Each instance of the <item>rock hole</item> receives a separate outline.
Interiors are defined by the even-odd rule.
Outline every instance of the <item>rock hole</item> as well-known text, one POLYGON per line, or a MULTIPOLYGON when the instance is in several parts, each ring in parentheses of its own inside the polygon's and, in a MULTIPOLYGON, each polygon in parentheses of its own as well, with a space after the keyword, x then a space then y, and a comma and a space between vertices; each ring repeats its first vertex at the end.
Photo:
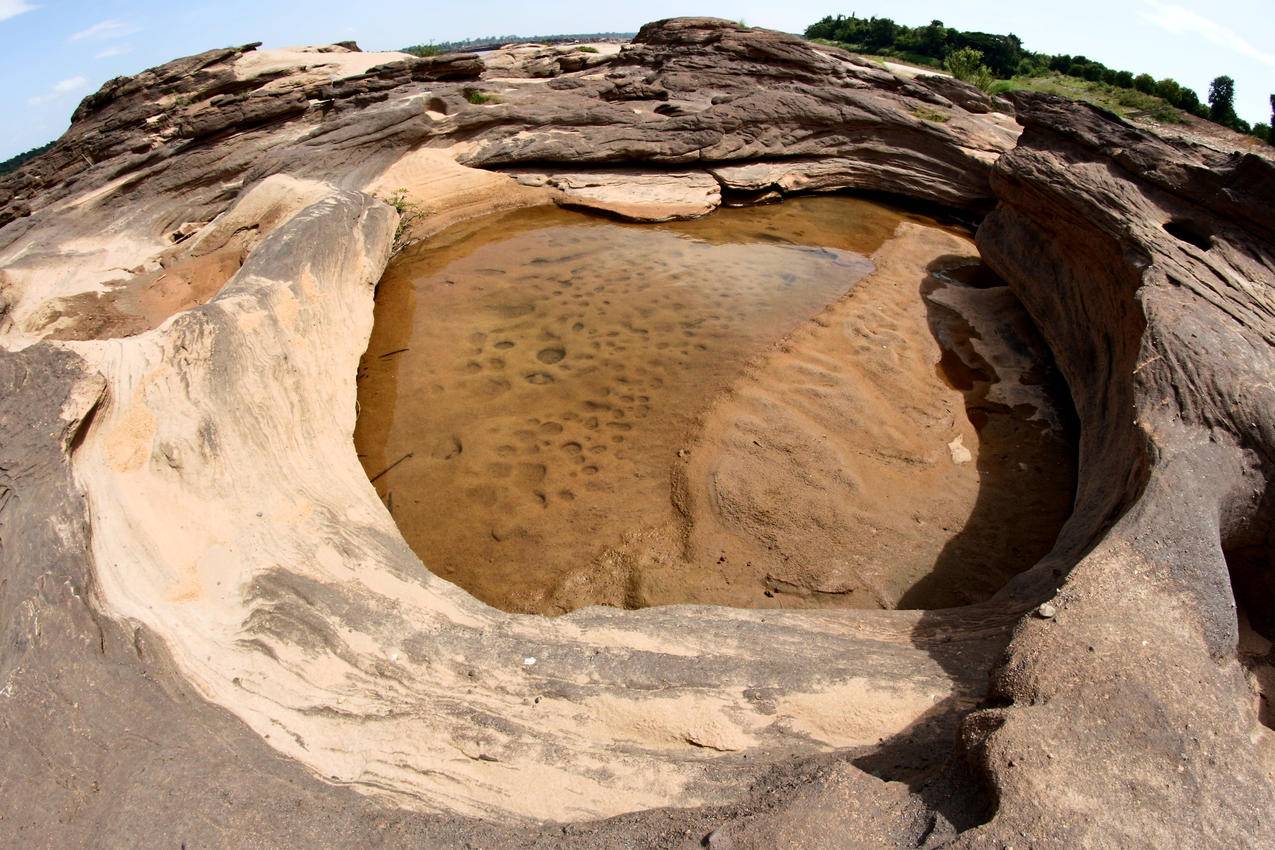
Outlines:
POLYGON ((1200 226, 1192 221, 1181 219, 1175 219, 1163 224, 1163 229, 1179 240, 1190 244, 1202 250, 1207 251, 1213 247, 1212 237, 1200 226))
POLYGON ((940 608, 983 601, 1050 549, 1074 496, 1075 452, 1068 397, 1026 313, 1009 288, 981 263, 972 240, 935 221, 858 198, 814 197, 720 211, 703 220, 650 226, 618 223, 552 207, 514 212, 459 226, 394 263, 380 285, 370 351, 403 351, 389 359, 365 358, 355 447, 372 473, 413 451, 434 461, 402 463, 374 482, 383 495, 394 491, 394 521, 431 568, 503 610, 555 614, 598 603, 626 607, 683 603, 802 608, 940 608), (565 275, 586 298, 563 308, 565 275), (486 345, 499 350, 499 361, 468 359, 486 345))
POLYGON ((1260 723, 1275 730, 1275 549, 1261 545, 1233 548, 1225 552, 1237 614, 1239 637, 1237 652, 1240 661, 1246 672, 1256 705, 1260 723))

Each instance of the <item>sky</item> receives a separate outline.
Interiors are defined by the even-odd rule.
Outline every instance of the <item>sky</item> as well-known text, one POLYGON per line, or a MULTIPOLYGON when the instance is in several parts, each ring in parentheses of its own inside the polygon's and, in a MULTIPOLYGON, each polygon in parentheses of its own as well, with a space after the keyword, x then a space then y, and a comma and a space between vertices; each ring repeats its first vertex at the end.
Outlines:
POLYGON ((936 18, 957 29, 1016 34, 1035 52, 1081 54, 1112 67, 1176 79, 1206 97, 1209 81, 1222 73, 1235 78, 1237 113, 1250 122, 1270 122, 1269 95, 1275 91, 1275 19, 1270 0, 1069 0, 1065 2, 1008 3, 1003 0, 767 0, 650 0, 628 4, 599 3, 594 0, 476 0, 446 3, 417 0, 247 0, 0 0, 0 160, 61 136, 78 101, 114 76, 133 74, 175 58, 214 48, 261 41, 266 48, 356 40, 364 50, 396 49, 411 44, 501 34, 527 35, 605 31, 634 31, 646 21, 682 15, 710 15, 795 33, 826 15, 886 16, 906 25, 920 25, 936 18))

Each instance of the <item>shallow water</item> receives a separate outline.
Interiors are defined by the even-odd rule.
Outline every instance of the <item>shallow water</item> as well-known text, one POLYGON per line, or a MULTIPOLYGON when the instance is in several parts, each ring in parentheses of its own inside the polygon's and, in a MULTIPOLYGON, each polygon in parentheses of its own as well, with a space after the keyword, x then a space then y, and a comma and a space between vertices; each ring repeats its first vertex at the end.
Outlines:
POLYGON ((554 208, 523 210, 452 228, 394 261, 378 287, 375 328, 360 370, 356 445, 365 467, 408 541, 429 569, 503 609, 552 613, 590 602, 645 604, 637 588, 585 587, 561 593, 563 577, 587 585, 636 548, 665 571, 681 568, 687 526, 676 471, 712 402, 726 395, 756 359, 847 293, 873 269, 870 255, 906 220, 936 226, 924 218, 853 198, 807 198, 772 206, 720 211, 703 220, 657 225, 624 224, 554 208))

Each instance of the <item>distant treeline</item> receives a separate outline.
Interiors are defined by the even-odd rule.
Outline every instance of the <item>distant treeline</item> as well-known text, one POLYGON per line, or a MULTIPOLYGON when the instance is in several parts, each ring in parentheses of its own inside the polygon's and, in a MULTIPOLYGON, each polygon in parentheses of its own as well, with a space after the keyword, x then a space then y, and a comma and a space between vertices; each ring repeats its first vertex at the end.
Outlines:
POLYGON ((419 56, 430 56, 451 52, 465 52, 496 49, 511 43, 529 42, 544 43, 619 39, 630 39, 637 33, 608 32, 584 33, 529 36, 507 35, 481 37, 462 40, 415 45, 404 48, 400 51, 419 56))
POLYGON ((11 158, 0 163, 0 175, 4 175, 12 172, 16 170, 27 161, 51 149, 54 145, 56 141, 52 141, 46 144, 19 154, 11 158))
MULTIPOLYGON (((940 68, 950 53, 966 48, 980 51, 983 62, 997 78, 1038 77, 1053 72, 1157 96, 1181 110, 1263 138, 1269 138, 1269 126, 1261 123, 1254 128, 1234 114, 1232 102, 1205 104, 1196 92, 1170 79, 1157 80, 1148 74, 1114 69, 1084 56, 1044 54, 1026 50, 1018 36, 963 31, 948 27, 938 19, 918 28, 901 25, 888 18, 838 17, 826 17, 806 29, 805 37, 837 42, 854 51, 895 57, 940 68)), ((1233 81, 1229 93, 1233 97, 1233 81)))

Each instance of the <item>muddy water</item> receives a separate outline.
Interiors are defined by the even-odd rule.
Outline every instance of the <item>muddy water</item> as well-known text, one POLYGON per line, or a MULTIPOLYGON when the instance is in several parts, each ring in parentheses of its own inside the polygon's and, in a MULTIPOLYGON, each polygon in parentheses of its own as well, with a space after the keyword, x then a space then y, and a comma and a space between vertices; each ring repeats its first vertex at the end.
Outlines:
POLYGON ((687 503, 685 469, 709 409, 725 397, 757 360, 842 298, 875 269, 869 258, 905 221, 938 227, 918 216, 847 198, 811 198, 773 206, 721 211, 703 220, 652 226, 624 224, 549 207, 519 211, 453 228, 396 260, 379 286, 373 335, 360 369, 356 447, 368 473, 410 544, 429 569, 506 610, 554 613, 589 604, 643 605, 655 601, 697 601, 733 604, 803 604, 801 599, 775 600, 762 573, 724 575, 722 566, 689 545, 695 520, 687 503), (661 577, 654 597, 643 588, 644 572, 661 577))

